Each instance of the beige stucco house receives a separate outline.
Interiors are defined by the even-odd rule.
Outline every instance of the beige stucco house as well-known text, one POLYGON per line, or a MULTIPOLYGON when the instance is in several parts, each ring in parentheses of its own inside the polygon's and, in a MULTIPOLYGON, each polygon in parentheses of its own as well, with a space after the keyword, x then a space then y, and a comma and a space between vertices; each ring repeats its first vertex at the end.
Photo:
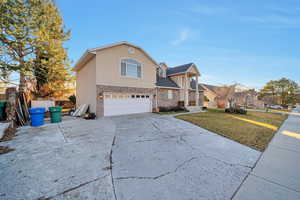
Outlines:
POLYGON ((76 86, 77 106, 88 103, 90 112, 94 112, 98 116, 106 116, 135 113, 150 112, 156 110, 160 107, 166 107, 182 105, 190 109, 196 109, 202 106, 203 98, 203 90, 197 85, 200 74, 195 64, 191 63, 171 68, 164 63, 158 63, 146 52, 140 47, 127 42, 122 42, 87 50, 79 60, 73 69, 76 73, 76 86))

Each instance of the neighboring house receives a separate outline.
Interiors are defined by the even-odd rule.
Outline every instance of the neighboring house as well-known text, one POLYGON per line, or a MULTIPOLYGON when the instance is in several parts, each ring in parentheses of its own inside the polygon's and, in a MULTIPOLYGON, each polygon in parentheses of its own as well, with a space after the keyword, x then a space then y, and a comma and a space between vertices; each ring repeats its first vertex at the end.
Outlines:
POLYGON ((228 103, 228 98, 232 96, 234 92, 232 86, 217 86, 205 84, 200 84, 204 89, 204 96, 206 96, 209 101, 205 103, 205 106, 215 108, 223 108, 227 107, 228 103))
POLYGON ((225 108, 229 106, 229 100, 233 100, 234 103, 239 106, 245 106, 245 105, 259 108, 264 107, 264 103, 263 102, 258 100, 257 96, 258 96, 257 92, 256 92, 252 90, 247 87, 240 84, 236 84, 228 86, 216 86, 205 84, 199 84, 205 89, 204 92, 204 96, 206 96, 209 101, 204 103, 204 106, 218 108, 225 108))
POLYGON ((4 101, 8 100, 6 98, 6 92, 7 88, 16 87, 16 85, 14 84, 1 81, 0 82, 0 101, 4 101))
POLYGON ((156 110, 160 107, 167 107, 181 105, 190 108, 190 106, 202 106, 203 98, 203 88, 198 86, 198 78, 200 74, 195 64, 191 63, 176 67, 170 68, 164 63, 159 64, 146 52, 141 48, 127 42, 121 42, 110 45, 92 49, 88 49, 76 64, 73 70, 76 72, 76 86, 77 106, 87 103, 90 107, 90 112, 94 112, 98 116, 108 116, 124 114, 150 112, 155 109, 156 110))

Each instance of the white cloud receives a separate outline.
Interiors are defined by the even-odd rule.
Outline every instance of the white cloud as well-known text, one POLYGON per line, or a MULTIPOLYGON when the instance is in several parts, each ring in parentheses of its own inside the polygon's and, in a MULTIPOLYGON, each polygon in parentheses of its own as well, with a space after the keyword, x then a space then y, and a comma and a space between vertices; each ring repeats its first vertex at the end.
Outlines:
POLYGON ((174 39, 176 40, 171 41, 171 43, 173 46, 177 46, 181 44, 187 40, 190 39, 191 33, 190 29, 186 28, 185 28, 181 30, 180 31, 178 35, 178 38, 174 39))

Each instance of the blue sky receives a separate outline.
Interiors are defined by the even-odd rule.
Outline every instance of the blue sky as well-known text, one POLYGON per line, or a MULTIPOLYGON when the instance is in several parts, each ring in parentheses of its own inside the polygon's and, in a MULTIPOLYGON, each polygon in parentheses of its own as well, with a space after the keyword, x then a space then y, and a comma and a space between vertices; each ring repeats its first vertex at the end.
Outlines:
POLYGON ((262 87, 267 81, 285 77, 294 80, 300 84, 300 0, 256 0, 246 1, 224 0, 209 0, 187 1, 178 0, 150 1, 133 0, 116 1, 89 0, 83 1, 55 0, 61 12, 66 26, 72 33, 71 39, 66 43, 70 59, 74 64, 86 49, 100 46, 120 41, 128 41, 140 46, 145 50, 158 62, 166 62, 170 67, 194 61, 202 74, 200 81, 211 84, 227 84, 240 83, 257 89, 262 87))

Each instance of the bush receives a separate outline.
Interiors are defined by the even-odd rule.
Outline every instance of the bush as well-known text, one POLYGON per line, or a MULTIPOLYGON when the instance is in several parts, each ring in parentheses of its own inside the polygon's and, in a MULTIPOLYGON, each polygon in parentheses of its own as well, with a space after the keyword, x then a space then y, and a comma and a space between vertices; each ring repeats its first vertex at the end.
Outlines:
POLYGON ((226 113, 237 114, 245 114, 243 115, 247 114, 247 110, 239 108, 226 108, 225 111, 226 113))
POLYGON ((87 113, 84 117, 84 119, 91 120, 91 119, 95 119, 96 117, 95 113, 87 113))
POLYGON ((76 96, 74 94, 68 97, 68 99, 69 99, 71 103, 73 103, 74 106, 76 103, 76 96))
POLYGON ((170 106, 168 107, 159 107, 159 111, 162 112, 176 112, 183 111, 187 111, 184 107, 178 106, 170 106))

